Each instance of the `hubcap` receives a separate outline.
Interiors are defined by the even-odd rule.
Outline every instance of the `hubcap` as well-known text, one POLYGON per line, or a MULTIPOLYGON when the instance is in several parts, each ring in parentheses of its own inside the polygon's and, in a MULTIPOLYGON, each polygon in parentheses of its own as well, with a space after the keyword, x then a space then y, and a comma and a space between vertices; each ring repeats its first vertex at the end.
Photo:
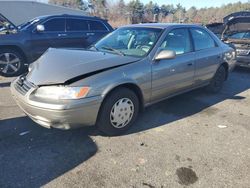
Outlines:
POLYGON ((122 128, 126 126, 131 120, 133 116, 134 112, 134 105, 132 101, 130 99, 126 98, 121 98, 123 99, 119 99, 113 106, 111 110, 110 117, 111 124, 116 128, 122 128))
POLYGON ((20 60, 15 54, 11 53, 4 53, 0 54, 0 71, 3 73, 7 74, 11 74, 15 73, 19 70, 20 66, 20 60))

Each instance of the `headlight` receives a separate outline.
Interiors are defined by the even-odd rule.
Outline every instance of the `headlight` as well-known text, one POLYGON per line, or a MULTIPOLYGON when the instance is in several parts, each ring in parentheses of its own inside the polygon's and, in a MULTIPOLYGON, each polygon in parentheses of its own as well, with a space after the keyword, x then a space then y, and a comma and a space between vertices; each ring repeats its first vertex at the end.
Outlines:
POLYGON ((88 93, 90 89, 90 87, 76 87, 58 86, 45 86, 37 89, 34 94, 36 97, 52 99, 80 99, 85 97, 88 93))

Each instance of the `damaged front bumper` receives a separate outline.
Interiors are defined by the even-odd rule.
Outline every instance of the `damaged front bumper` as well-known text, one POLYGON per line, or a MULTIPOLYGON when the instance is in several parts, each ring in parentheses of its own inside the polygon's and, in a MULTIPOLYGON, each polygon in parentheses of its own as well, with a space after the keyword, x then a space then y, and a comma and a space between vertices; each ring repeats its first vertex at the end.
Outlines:
POLYGON ((31 94, 35 89, 29 86, 25 86, 29 84, 25 83, 21 86, 26 89, 20 89, 19 78, 18 78, 11 83, 11 92, 14 98, 21 109, 34 121, 44 127, 49 128, 68 129, 86 126, 94 125, 96 121, 101 103, 103 99, 101 96, 91 97, 86 98, 77 100, 60 100, 62 101, 54 100, 47 101, 36 98, 31 94))

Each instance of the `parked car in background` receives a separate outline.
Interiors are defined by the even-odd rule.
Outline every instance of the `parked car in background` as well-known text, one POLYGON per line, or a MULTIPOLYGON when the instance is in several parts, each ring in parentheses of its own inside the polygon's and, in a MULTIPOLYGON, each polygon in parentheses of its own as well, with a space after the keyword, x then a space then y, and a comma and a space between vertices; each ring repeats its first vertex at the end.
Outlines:
POLYGON ((222 34, 222 39, 225 43, 232 44, 235 46, 237 54, 237 63, 236 65, 250 68, 250 16, 245 16, 243 17, 238 17, 230 19, 226 24, 226 27, 222 34))
POLYGON ((24 72, 25 66, 31 63, 41 56, 49 47, 58 48, 85 48, 94 43, 105 35, 113 30, 106 20, 96 17, 69 15, 54 15, 37 17, 29 21, 18 26, 16 26, 8 20, 4 16, 0 15, 0 75, 5 76, 15 76, 24 72))
POLYGON ((237 65, 239 66, 250 67, 250 11, 243 11, 239 12, 236 12, 231 14, 227 16, 223 19, 223 23, 214 23, 206 25, 206 27, 216 34, 219 38, 227 44, 236 49, 237 55, 237 65))
POLYGON ((225 27, 224 23, 210 23, 212 24, 207 24, 206 27, 207 28, 214 33, 217 37, 221 39, 221 36, 225 28, 225 27))
POLYGON ((224 82, 235 65, 235 51, 216 37, 213 33, 201 26, 176 24, 140 24, 121 27, 103 38, 87 51, 72 49, 50 49, 33 64, 29 73, 14 80, 11 85, 12 94, 23 111, 37 123, 48 128, 70 129, 81 126, 96 125, 101 131, 109 135, 119 135, 129 128, 136 119, 138 112, 147 106, 170 97, 198 88, 207 86, 208 91, 216 93, 222 88, 224 82))

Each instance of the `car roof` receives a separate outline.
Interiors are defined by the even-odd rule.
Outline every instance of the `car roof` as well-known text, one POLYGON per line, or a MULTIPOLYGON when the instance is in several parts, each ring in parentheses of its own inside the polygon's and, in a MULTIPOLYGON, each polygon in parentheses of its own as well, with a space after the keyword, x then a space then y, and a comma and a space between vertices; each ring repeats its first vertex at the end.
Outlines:
POLYGON ((98 17, 92 16, 79 15, 63 14, 57 14, 55 15, 45 15, 37 17, 35 18, 38 19, 44 19, 56 17, 64 17, 68 18, 66 17, 75 18, 82 18, 96 20, 100 20, 104 21, 105 20, 98 17))
POLYGON ((173 23, 144 23, 142 24, 134 24, 123 26, 120 28, 127 27, 141 27, 156 28, 165 29, 169 27, 178 27, 176 28, 181 27, 201 27, 201 25, 197 24, 189 24, 173 23))

